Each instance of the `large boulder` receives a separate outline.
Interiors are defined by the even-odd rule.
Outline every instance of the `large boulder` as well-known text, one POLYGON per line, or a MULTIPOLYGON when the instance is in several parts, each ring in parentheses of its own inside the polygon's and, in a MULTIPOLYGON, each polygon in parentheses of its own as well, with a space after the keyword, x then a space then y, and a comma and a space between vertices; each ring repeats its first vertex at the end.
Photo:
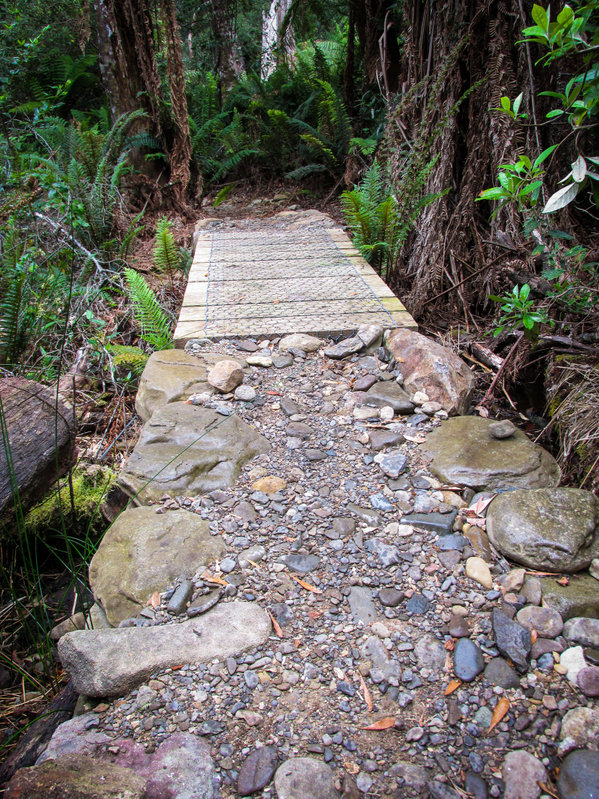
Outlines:
POLYGON ((4 443, 4 436, 0 444, 0 522, 7 522, 13 517, 15 508, 12 485, 12 477, 16 482, 20 504, 24 507, 40 499, 53 483, 74 465, 76 425, 73 411, 61 398, 57 398, 55 390, 20 377, 0 378, 0 395, 2 403, 2 412, 8 436, 8 448, 4 443))
POLYGON ((207 564, 225 552, 225 544, 220 536, 211 536, 208 522, 191 512, 179 509, 157 514, 154 507, 138 507, 125 510, 109 528, 91 562, 89 570, 89 581, 96 600, 102 606, 111 625, 116 626, 124 619, 137 614, 153 593, 163 591, 181 574, 191 578, 199 567, 207 564))
POLYGON ((493 420, 470 416, 461 416, 447 420, 429 435, 423 448, 432 459, 430 466, 432 473, 445 483, 464 485, 476 490, 515 488, 540 488, 557 486, 560 478, 560 469, 554 458, 543 448, 531 442, 523 432, 517 430, 507 439, 497 439, 488 432, 493 420))
POLYGON ((159 499, 166 493, 172 495, 196 496, 217 489, 233 486, 243 465, 257 455, 268 452, 270 446, 267 440, 237 416, 224 417, 210 409, 177 401, 164 406, 156 411, 144 427, 139 441, 118 479, 118 485, 139 504, 159 499))
POLYGON ((135 402, 136 410, 143 422, 147 421, 157 409, 169 403, 185 400, 194 393, 201 393, 212 390, 207 381, 207 371, 218 360, 217 356, 208 352, 202 354, 201 359, 181 350, 173 349, 155 352, 150 355, 140 379, 135 402))
POLYGON ((557 610, 565 621, 575 617, 584 617, 599 618, 599 582, 589 574, 579 573, 570 578, 568 584, 564 585, 554 578, 548 577, 541 579, 543 605, 557 610))
POLYGON ((450 415, 467 413, 475 383, 475 378, 467 365, 453 351, 414 331, 402 328, 389 331, 386 346, 400 366, 406 390, 412 394, 418 391, 425 391, 431 401, 439 402, 450 415))
POLYGON ((58 643, 58 654, 78 693, 95 697, 121 696, 129 692, 156 671, 184 664, 194 664, 237 655, 246 650, 263 644, 270 634, 271 624, 268 614, 255 603, 236 601, 219 605, 205 614, 187 622, 147 627, 76 631, 63 636, 58 643))
POLYGON ((561 572, 575 572, 587 568, 593 558, 599 556, 599 503, 593 494, 579 489, 562 487, 545 489, 512 491, 498 495, 489 506, 487 514, 487 533, 492 544, 505 556, 534 570, 561 572))

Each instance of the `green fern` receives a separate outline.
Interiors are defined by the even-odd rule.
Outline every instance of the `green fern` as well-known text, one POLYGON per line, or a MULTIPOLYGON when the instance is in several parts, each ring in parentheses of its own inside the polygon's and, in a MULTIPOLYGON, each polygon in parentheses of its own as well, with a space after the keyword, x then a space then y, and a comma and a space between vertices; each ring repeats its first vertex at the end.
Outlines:
POLYGON ((108 351, 113 355, 113 361, 115 366, 123 366, 129 369, 136 377, 142 373, 149 356, 138 347, 112 344, 108 347, 108 351))
POLYGON ((127 283, 127 293, 132 306, 134 316, 141 329, 141 338, 154 350, 164 350, 173 348, 170 322, 165 312, 160 306, 154 293, 141 274, 130 268, 125 268, 124 272, 127 283))
POLYGON ((164 217, 158 220, 156 227, 155 245, 153 251, 153 260, 155 268, 160 271, 165 270, 172 276, 179 264, 180 260, 180 253, 176 245, 171 229, 171 224, 169 220, 164 217))

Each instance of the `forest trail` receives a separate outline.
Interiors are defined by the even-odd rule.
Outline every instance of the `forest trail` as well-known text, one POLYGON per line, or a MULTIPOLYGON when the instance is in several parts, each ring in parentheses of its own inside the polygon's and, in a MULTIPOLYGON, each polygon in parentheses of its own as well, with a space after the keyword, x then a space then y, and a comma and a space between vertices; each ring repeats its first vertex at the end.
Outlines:
POLYGON ((195 254, 175 336, 176 347, 193 338, 257 335, 266 336, 292 333, 333 334, 349 333, 364 324, 375 323, 387 328, 402 327, 417 329, 417 325, 403 305, 351 243, 344 231, 335 225, 330 217, 315 211, 299 212, 285 211, 268 220, 245 220, 229 222, 213 219, 202 220, 195 236, 195 254))

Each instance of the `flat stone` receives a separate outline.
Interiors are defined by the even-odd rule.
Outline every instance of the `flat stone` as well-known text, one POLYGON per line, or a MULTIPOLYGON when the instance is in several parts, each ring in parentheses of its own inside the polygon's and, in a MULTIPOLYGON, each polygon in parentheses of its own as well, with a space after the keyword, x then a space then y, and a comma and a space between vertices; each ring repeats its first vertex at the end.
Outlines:
POLYGON ((457 509, 454 509, 448 513, 440 513, 436 512, 426 513, 417 513, 405 514, 400 520, 400 524, 409 524, 416 527, 438 533, 441 536, 451 535, 453 528, 453 524, 457 514, 457 509))
POLYGON ((563 630, 564 637, 570 642, 581 645, 595 648, 599 648, 599 619, 595 618, 579 617, 575 617, 566 621, 563 630))
POLYGON ((257 518, 257 514, 253 506, 244 499, 235 506, 232 512, 235 517, 239 518, 243 522, 254 522, 257 518))
POLYGON ((253 339, 245 339, 235 342, 236 348, 244 352, 256 352, 259 348, 258 343, 253 339))
POLYGON ((361 339, 366 348, 375 347, 380 345, 384 331, 382 326, 378 324, 366 324, 360 326, 357 332, 357 336, 361 339))
POLYGON ((597 749, 599 738, 599 708, 595 707, 577 707, 568 711, 563 718, 560 733, 560 740, 571 738, 578 749, 582 749, 589 747, 593 749, 597 749))
POLYGON ((599 552, 599 504, 593 493, 571 488, 552 488, 535 490, 506 492, 496 497, 489 506, 487 514, 487 530, 490 540, 497 549, 508 557, 530 568, 543 571, 576 572, 588 567, 593 559, 599 552))
POLYGON ((231 392, 242 383, 244 374, 242 364, 237 361, 229 359, 225 360, 217 361, 207 373, 207 382, 218 391, 222 393, 227 393, 231 392))
POLYGON ((339 793, 335 787, 334 780, 334 774, 330 767, 317 759, 305 757, 287 759, 275 772, 275 788, 278 799, 327 799, 340 799, 339 793))
POLYGON ((558 789, 561 796, 570 799, 594 799, 599 796, 599 752, 588 750, 578 750, 569 753, 563 761, 560 767, 558 782, 558 789))
POLYGON ((529 631, 536 630, 539 636, 546 638, 555 638, 560 635, 564 627, 562 619, 558 612, 550 608, 528 605, 517 612, 516 621, 529 631))
POLYGON ((467 638, 470 634, 470 626, 465 616, 460 614, 461 615, 452 614, 452 615, 448 624, 448 631, 449 635, 455 638, 467 638))
POLYGON ((206 613, 218 604, 223 597, 223 592, 222 588, 217 590, 214 590, 195 599, 193 601, 187 609, 187 614, 191 619, 206 613))
POLYGON ((333 519, 332 524, 334 531, 338 533, 339 535, 344 536, 352 535, 355 531, 356 523, 352 518, 346 517, 337 517, 333 519))
POLYGON ((454 671, 457 678, 469 683, 484 670, 485 664, 482 652, 470 639, 464 637, 458 639, 455 645, 454 654, 454 671))
POLYGON ((502 658, 496 657, 489 661, 485 668, 484 676, 487 681, 494 685, 500 686, 505 689, 516 688, 520 688, 520 679, 516 671, 502 658))
POLYGON ((499 440, 507 439, 513 436, 518 428, 509 420, 493 421, 489 426, 489 432, 492 437, 499 440))
POLYGON ((287 353, 283 354, 273 354, 272 359, 272 365, 278 369, 282 369, 288 367, 292 365, 294 361, 292 355, 287 353))
POLYGON ((353 503, 348 503, 347 508, 350 511, 367 524, 373 526, 378 526, 380 523, 380 516, 373 510, 359 506, 353 503))
POLYGON ((246 364, 249 366, 254 366, 264 368, 268 368, 274 365, 271 356, 261 355, 251 355, 246 358, 246 364))
POLYGON ((599 697, 599 666, 591 665, 580 670, 577 676, 577 685, 585 696, 590 697, 599 697))
POLYGON ((503 440, 494 439, 489 433, 490 420, 473 416, 461 416, 447 420, 429 435, 423 449, 431 458, 430 469, 434 475, 445 483, 462 485, 478 490, 505 488, 539 488, 557 486, 560 478, 560 470, 556 461, 549 453, 529 440, 525 434, 518 430, 513 437, 503 440))
POLYGON ((221 536, 211 536, 209 524, 196 514, 179 509, 160 514, 152 507, 128 508, 121 513, 105 534, 90 564, 89 581, 96 600, 102 606, 111 625, 116 626, 123 620, 137 614, 154 592, 163 592, 180 574, 191 578, 200 566, 207 565, 225 552, 225 545, 221 536))
POLYGON ((364 343, 357 335, 343 340, 336 344, 327 346, 324 350, 324 354, 331 359, 340 360, 350 356, 364 349, 364 343))
POLYGON ((207 408, 175 402, 158 409, 144 427, 139 440, 125 467, 119 475, 118 485, 139 504, 160 499, 165 493, 174 496, 195 496, 218 489, 228 488, 236 482, 242 466, 257 455, 267 453, 270 448, 269 442, 253 428, 237 416, 224 417, 207 408))
POLYGON ((467 558, 465 568, 467 577, 477 582, 484 587, 488 589, 493 589, 493 579, 488 564, 481 558, 477 556, 467 558))
POLYGON ((396 360, 400 363, 405 389, 412 394, 421 391, 426 393, 428 400, 440 403, 450 415, 467 413, 475 383, 475 378, 467 365, 453 351, 418 333, 407 329, 390 330, 387 340, 387 347, 396 360))
POLYGON ((371 592, 368 588, 353 586, 350 591, 348 598, 352 616, 358 621, 362 621, 366 626, 376 620, 377 616, 376 608, 372 599, 371 592))
POLYGON ((542 597, 542 586, 541 582, 537 577, 527 576, 521 589, 520 590, 521 595, 525 598, 528 603, 532 605, 540 605, 542 597))
POLYGON ((370 445, 373 450, 378 451, 394 446, 403 442, 404 438, 403 433, 399 431, 387 430, 371 430, 369 434, 370 445))
POLYGON ((374 384, 365 394, 364 401, 367 405, 380 408, 387 407, 391 407, 396 413, 405 414, 411 414, 415 408, 414 404, 405 390, 394 381, 381 381, 374 384))
POLYGON ((323 460, 327 458, 327 453, 321 450, 313 448, 307 448, 304 450, 304 454, 307 460, 311 462, 315 462, 323 460))
POLYGON ((252 386, 242 384, 235 389, 234 395, 236 400, 246 402, 251 402, 256 398, 257 394, 255 390, 252 386))
POLYGON ((566 649, 560 653, 560 664, 566 671, 566 677, 572 684, 576 685, 579 673, 587 666, 582 646, 575 646, 566 649))
POLYGON ((299 333, 284 336, 279 342, 278 348, 281 352, 286 352, 290 349, 297 349, 307 353, 314 352, 321 348, 324 342, 322 339, 307 334, 299 333))
POLYGON ((508 753, 505 757, 502 769, 502 776, 505 786, 504 799, 538 799, 541 793, 541 789, 538 783, 546 783, 548 778, 546 769, 538 759, 524 750, 517 750, 508 753))
POLYGON ((421 594, 415 593, 410 598, 407 603, 406 608, 407 612, 411 615, 423 615, 429 609, 430 603, 428 599, 421 594))
POLYGON ((263 789, 271 780, 275 772, 278 761, 278 755, 276 747, 272 746, 264 746, 252 751, 243 762, 240 768, 237 783, 237 789, 240 796, 247 796, 263 789))
POLYGON ((511 619, 501 610, 494 608, 492 614, 492 621, 496 644, 499 651, 513 662, 520 671, 525 671, 528 666, 528 657, 532 646, 530 632, 511 619))
POLYGON ((389 452, 378 454, 374 459, 378 464, 382 472, 389 478, 396 479, 407 469, 407 458, 403 453, 398 450, 390 450, 389 452))
POLYGON ((195 799, 218 799, 219 794, 215 767, 210 754, 210 746, 194 734, 177 732, 172 734, 161 743, 152 758, 146 772, 148 779, 146 786, 146 799, 185 799, 189 797, 195 799))
POLYGON ((486 532, 479 527, 473 526, 465 530, 463 534, 469 541, 476 555, 488 562, 493 562, 493 552, 486 532))
POLYGON ((599 617, 599 592, 597 588, 597 581, 589 575, 583 574, 577 574, 570 578, 568 585, 562 585, 553 578, 544 578, 540 579, 542 590, 542 600, 544 605, 551 607, 558 611, 564 621, 574 617, 599 617))
POLYGON ((222 660, 265 642, 270 634, 271 624, 267 613, 255 603, 231 602, 218 606, 199 618, 177 624, 148 627, 79 631, 66 634, 58 644, 59 657, 79 693, 97 697, 123 695, 147 679, 154 671, 187 663, 192 664, 209 661, 217 658, 222 660))
POLYGON ((377 381, 377 377, 372 374, 368 374, 357 377, 352 386, 353 391, 358 392, 365 392, 374 385, 377 381))
POLYGON ((296 554, 292 553, 280 557, 278 561, 288 566, 291 570, 302 574, 306 574, 318 568, 320 564, 320 557, 313 555, 296 554))
POLYGON ((207 372, 216 362, 217 358, 210 353, 204 353, 200 359, 183 350, 173 349, 169 350, 153 352, 149 357, 139 381, 135 402, 136 411, 143 422, 147 421, 157 409, 171 402, 184 401, 194 394, 211 391, 207 378, 207 372))
POLYGON ((382 605, 386 607, 396 607, 400 605, 404 598, 403 592, 394 588, 382 588, 384 589, 379 589, 378 596, 382 605))
POLYGON ((281 409, 285 415, 289 417, 300 413, 300 409, 297 403, 288 397, 282 397, 280 401, 280 405, 281 409))
POLYGON ((414 647, 414 652, 418 665, 420 669, 428 669, 437 674, 444 671, 447 658, 447 651, 444 647, 443 642, 431 633, 426 633, 419 638, 414 647))
POLYGON ((308 439, 314 435, 314 430, 307 424, 300 422, 290 422, 285 429, 287 436, 298 438, 305 440, 308 439))
POLYGON ((146 780, 129 769, 107 762, 100 762, 89 756, 79 754, 66 756, 58 760, 49 760, 30 768, 19 769, 10 781, 4 795, 5 799, 146 799, 146 780))
MULTIPOLYGON (((461 535, 456 533, 443 535, 437 540, 436 545, 441 550, 448 553, 454 551, 462 552, 468 543, 468 539, 461 535)), ((456 562, 461 559, 459 556, 456 562)))

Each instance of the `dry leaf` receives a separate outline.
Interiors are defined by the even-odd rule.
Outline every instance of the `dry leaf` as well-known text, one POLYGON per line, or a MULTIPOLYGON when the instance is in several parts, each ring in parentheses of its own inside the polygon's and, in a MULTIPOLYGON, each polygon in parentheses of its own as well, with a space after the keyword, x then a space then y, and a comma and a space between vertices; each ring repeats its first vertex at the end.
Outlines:
POLYGON ((366 726, 361 729, 368 730, 379 731, 388 729, 394 727, 396 721, 396 717, 384 717, 374 722, 370 725, 366 726))
POLYGON ((538 784, 541 789, 555 799, 561 799, 558 795, 548 788, 546 784, 539 781, 537 784, 538 784))
POLYGON ((452 639, 449 640, 444 643, 444 648, 448 651, 454 651, 455 647, 455 641, 452 639))
POLYGON ((265 392, 267 395, 274 396, 283 396, 282 393, 274 390, 269 390, 265 392))
POLYGON ((531 638, 531 644, 534 644, 536 641, 538 637, 538 633, 536 629, 533 628, 530 632, 531 638))
POLYGON ((563 586, 568 586, 570 581, 568 577, 564 576, 556 580, 557 583, 563 586))
POLYGON ((316 594, 322 594, 322 590, 299 578, 295 576, 290 574, 289 576, 295 581, 302 587, 306 590, 316 594))
POLYGON ((279 624, 270 611, 267 611, 269 616, 270 616, 274 631, 279 638, 284 638, 284 634, 282 629, 279 624))
POLYGON ((256 568, 260 568, 259 567, 258 563, 248 558, 246 558, 247 562, 249 563, 256 568))
POLYGON ((490 733, 494 728, 504 717, 510 709, 510 703, 506 696, 502 696, 499 700, 493 711, 492 716, 491 723, 487 732, 490 733))
POLYGON ((482 516, 485 510, 494 498, 496 496, 494 495, 489 498, 481 498, 477 500, 477 502, 472 505, 466 510, 466 514, 469 515, 482 516))
POLYGON ((364 700, 370 713, 373 709, 373 704, 370 692, 367 686, 361 673, 358 672, 359 679, 362 692, 364 700))
POLYGON ((456 690, 462 685, 462 681, 454 678, 449 683, 445 691, 444 696, 448 696, 456 690))
POLYGON ((153 608, 157 608, 160 604, 160 593, 157 591, 151 595, 147 602, 147 606, 151 606, 153 608))
POLYGON ((311 620, 318 618, 322 615, 322 613, 318 611, 310 611, 309 610, 308 615, 311 620))
POLYGON ((200 578, 208 582, 215 583, 226 587, 228 584, 226 581, 214 575, 212 575, 208 572, 203 573, 200 578))
POLYGON ((413 443, 418 443, 416 444, 425 443, 426 439, 426 436, 422 435, 418 435, 414 436, 406 434, 404 434, 404 439, 413 443))

